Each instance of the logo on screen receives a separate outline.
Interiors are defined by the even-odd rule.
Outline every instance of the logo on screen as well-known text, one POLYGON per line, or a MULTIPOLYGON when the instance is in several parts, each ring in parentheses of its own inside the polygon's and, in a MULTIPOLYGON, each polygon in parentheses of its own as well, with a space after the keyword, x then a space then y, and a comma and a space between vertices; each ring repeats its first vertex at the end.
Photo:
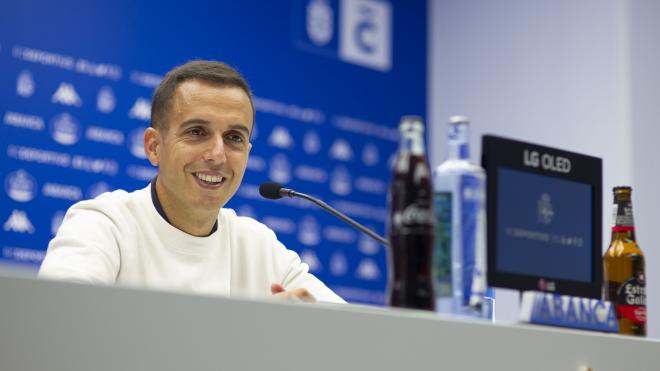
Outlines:
MULTIPOLYGON (((358 248, 360 252, 366 255, 374 255, 378 253, 381 249, 380 245, 372 238, 364 234, 360 234, 358 242, 358 248)), ((368 225, 367 228, 374 230, 374 227, 368 225)))
POLYGON ((5 222, 3 226, 4 231, 9 231, 19 233, 23 233, 34 234, 35 230, 25 211, 13 210, 10 216, 5 222))
POLYGON ((372 0, 341 0, 339 58, 343 60, 383 71, 389 71, 391 67, 391 4, 388 2, 372 0))
POLYGON ((19 202, 28 202, 35 198, 37 186, 36 180, 26 171, 22 169, 19 169, 7 175, 5 179, 5 189, 8 196, 13 200, 19 202))
POLYGON ((35 84, 34 79, 31 73, 27 70, 23 70, 17 77, 16 88, 16 94, 20 96, 25 98, 29 97, 33 95, 35 91, 35 84))
POLYGON ((108 86, 103 86, 99 91, 97 97, 97 110, 103 113, 108 113, 112 112, 115 108, 116 104, 116 100, 112 89, 108 86))
POLYGON ((50 122, 50 133, 53 139, 58 143, 64 145, 72 145, 78 142, 82 133, 81 126, 76 118, 68 113, 64 112, 53 117, 50 122))
POLYGON ((553 221, 554 211, 551 200, 551 196, 547 193, 543 193, 540 198, 537 202, 537 219, 539 223, 544 224, 549 224, 553 221))
POLYGON ((328 5, 328 0, 313 0, 307 5, 306 14, 306 29, 309 39, 315 44, 319 46, 325 45, 332 40, 334 32, 333 9, 328 5))
POLYGON ((273 181, 281 183, 288 183, 291 179, 291 165, 286 156, 281 154, 277 154, 270 160, 269 167, 269 176, 273 181))
POLYGON ((62 82, 51 98, 51 102, 60 104, 68 106, 74 106, 78 107, 82 106, 82 102, 80 98, 73 85, 69 83, 62 82))

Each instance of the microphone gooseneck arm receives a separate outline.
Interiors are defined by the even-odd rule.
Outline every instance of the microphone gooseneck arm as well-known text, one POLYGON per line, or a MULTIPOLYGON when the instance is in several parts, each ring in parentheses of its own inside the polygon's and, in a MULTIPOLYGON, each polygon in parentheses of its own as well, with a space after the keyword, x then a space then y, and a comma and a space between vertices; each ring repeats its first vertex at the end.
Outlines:
POLYGON ((283 188, 279 192, 282 196, 293 197, 298 197, 303 198, 314 203, 326 211, 374 239, 383 245, 389 248, 389 241, 380 236, 349 217, 338 211, 326 203, 320 200, 303 193, 297 192, 291 189, 283 188))

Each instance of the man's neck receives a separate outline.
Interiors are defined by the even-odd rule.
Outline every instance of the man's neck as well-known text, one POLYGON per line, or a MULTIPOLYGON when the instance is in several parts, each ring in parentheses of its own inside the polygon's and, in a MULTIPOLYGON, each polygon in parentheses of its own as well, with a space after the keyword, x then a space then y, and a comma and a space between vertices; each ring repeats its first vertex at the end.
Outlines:
POLYGON ((201 237, 209 236, 217 230, 217 212, 203 213, 199 211, 188 211, 184 208, 178 208, 174 203, 173 197, 165 197, 166 191, 158 178, 151 184, 155 191, 153 194, 156 207, 166 221, 173 226, 182 231, 191 235, 201 237))

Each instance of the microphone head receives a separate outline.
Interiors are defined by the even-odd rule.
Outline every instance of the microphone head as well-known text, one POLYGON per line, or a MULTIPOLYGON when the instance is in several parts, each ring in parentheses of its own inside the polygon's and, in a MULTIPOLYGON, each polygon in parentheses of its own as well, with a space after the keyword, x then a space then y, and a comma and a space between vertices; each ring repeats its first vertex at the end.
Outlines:
POLYGON ((265 182, 260 185, 259 190, 262 197, 270 199, 277 199, 282 198, 280 191, 283 187, 281 184, 274 182, 265 182))

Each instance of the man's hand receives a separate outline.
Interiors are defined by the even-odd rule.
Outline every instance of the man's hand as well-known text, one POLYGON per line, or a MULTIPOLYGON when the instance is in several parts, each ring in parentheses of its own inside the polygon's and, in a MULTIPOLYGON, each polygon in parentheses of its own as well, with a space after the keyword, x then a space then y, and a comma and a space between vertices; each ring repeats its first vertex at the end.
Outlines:
POLYGON ((274 297, 293 301, 302 302, 316 302, 315 297, 306 289, 302 288, 286 291, 282 285, 278 284, 271 284, 271 292, 274 297))

